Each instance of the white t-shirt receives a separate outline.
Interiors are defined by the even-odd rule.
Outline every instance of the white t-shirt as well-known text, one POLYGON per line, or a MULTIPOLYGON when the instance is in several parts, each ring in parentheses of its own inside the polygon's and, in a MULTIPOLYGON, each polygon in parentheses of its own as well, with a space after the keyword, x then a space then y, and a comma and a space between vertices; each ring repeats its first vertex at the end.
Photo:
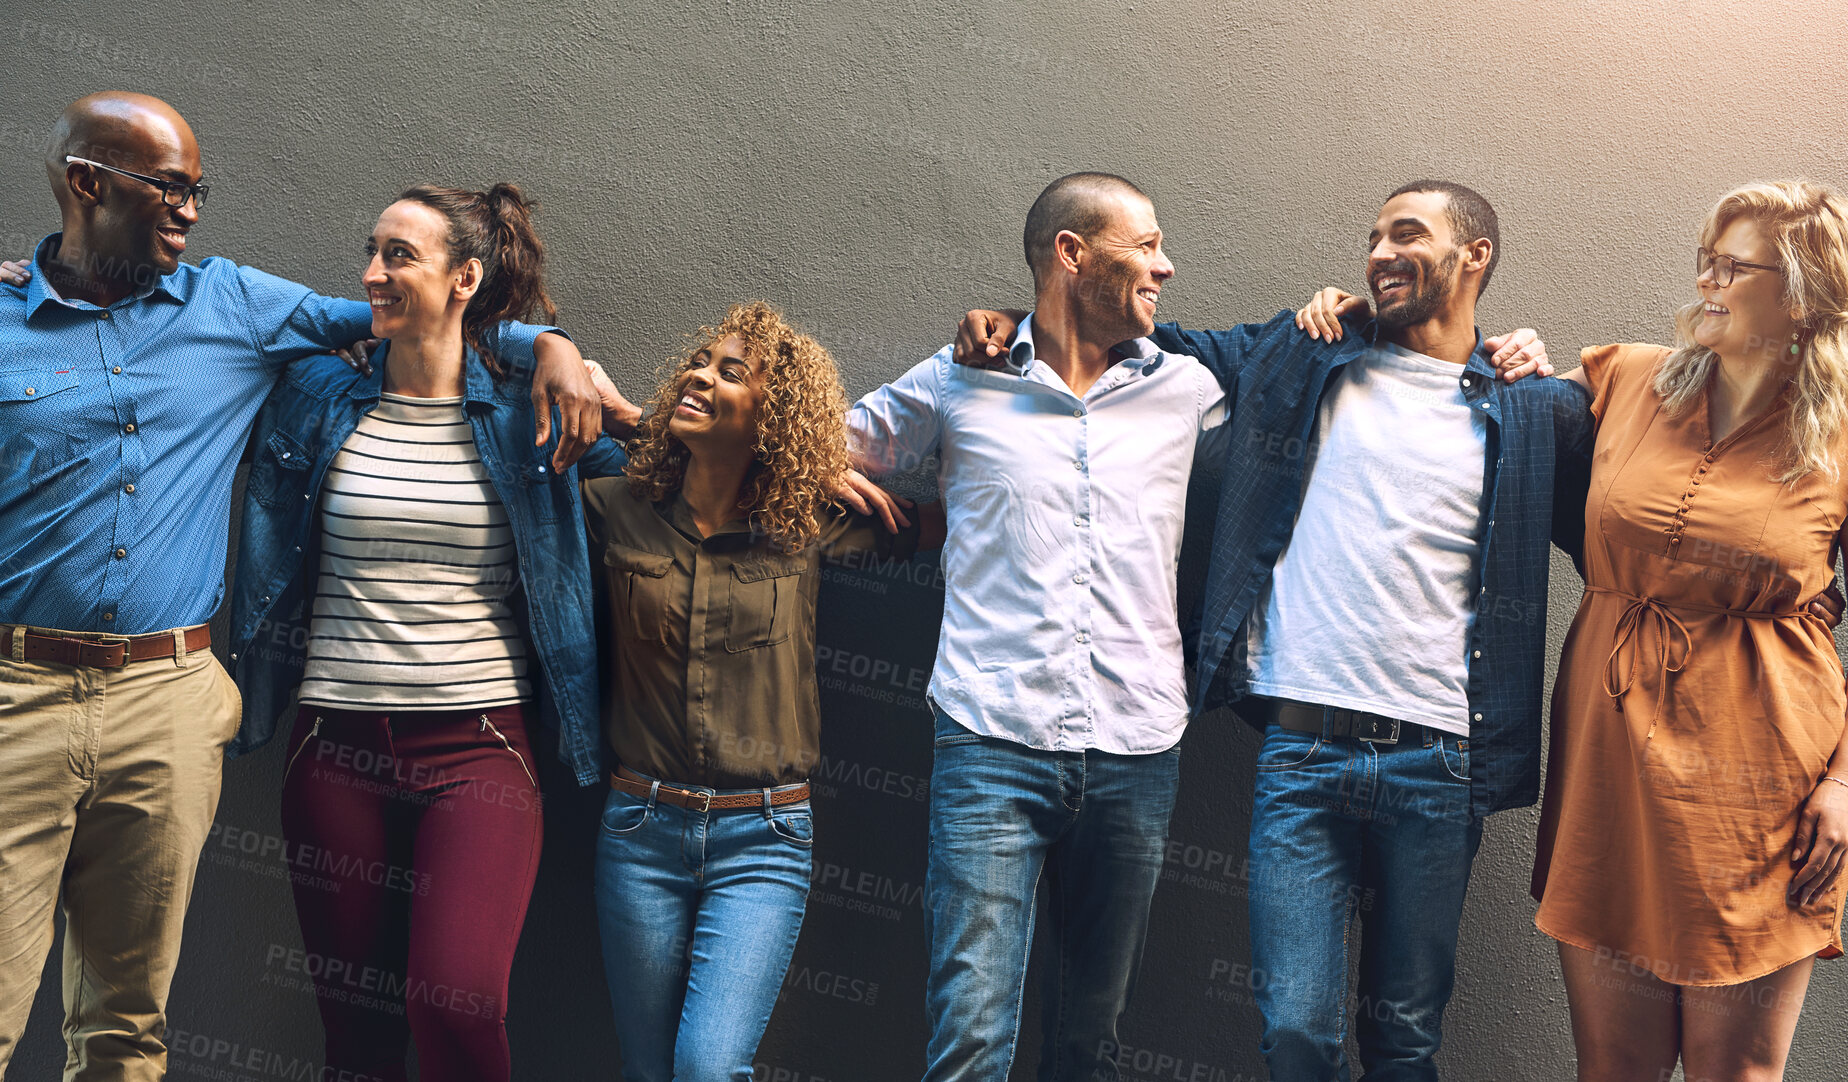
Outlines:
POLYGON ((1463 396, 1461 366, 1381 342, 1349 364, 1321 402, 1297 523, 1249 620, 1248 659, 1253 693, 1371 712, 1461 735, 1469 733, 1467 641, 1474 614, 1472 591, 1481 530, 1487 423, 1463 396))

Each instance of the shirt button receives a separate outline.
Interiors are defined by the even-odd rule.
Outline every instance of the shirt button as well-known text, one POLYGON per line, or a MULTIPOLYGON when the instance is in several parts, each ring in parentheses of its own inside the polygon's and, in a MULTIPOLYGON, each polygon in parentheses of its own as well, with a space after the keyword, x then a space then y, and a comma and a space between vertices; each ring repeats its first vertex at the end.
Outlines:
POLYGON ((1080 572, 1073 575, 1073 582, 1079 585, 1083 585, 1087 580, 1086 576, 1081 572, 1080 572))
POLYGON ((124 491, 129 494, 133 494, 135 491, 135 485, 131 483, 124 486, 124 491))
POLYGON ((114 550, 114 558, 121 559, 126 557, 127 553, 125 548, 119 547, 114 550))
POLYGON ((35 388, 31 387, 26 387, 24 393, 28 396, 32 396, 36 394, 35 388))
POLYGON ((234 662, 238 660, 239 656, 237 653, 234 652, 230 654, 230 659, 234 661, 234 662))
POLYGON ((1481 651, 1477 650, 1472 652, 1472 658, 1477 659, 1481 659, 1481 651))
POLYGON ((99 319, 108 320, 112 318, 111 313, 106 310, 99 312, 99 319))
POLYGON ((113 621, 116 615, 112 612, 105 612, 102 618, 106 621, 113 621))
POLYGON ((1081 631, 1076 634, 1075 638, 1077 642, 1081 644, 1088 643, 1089 637, 1087 633, 1081 631))
POLYGON ((1075 469, 1082 471, 1084 468, 1084 464, 1082 460, 1078 460, 1073 463, 1075 469))
POLYGON ((1083 417, 1083 409, 1074 409, 1071 414, 1075 417, 1083 417))
POLYGON ((260 603, 266 603, 270 602, 271 598, 269 595, 263 595, 260 599, 260 603))
POLYGON ((308 493, 304 493, 303 496, 304 500, 308 500, 311 499, 311 495, 308 493))
POLYGON ((112 374, 120 374, 122 370, 121 366, 117 365, 112 368, 112 374))
POLYGON ((1074 518, 1074 526, 1083 527, 1088 524, 1087 519, 1081 515, 1074 518))
POLYGON ((1479 722, 1483 720, 1483 715, 1480 713, 1475 713, 1473 716, 1473 720, 1479 722))
POLYGON ((132 434, 136 431, 136 425, 133 423, 129 423, 124 426, 125 433, 132 434))

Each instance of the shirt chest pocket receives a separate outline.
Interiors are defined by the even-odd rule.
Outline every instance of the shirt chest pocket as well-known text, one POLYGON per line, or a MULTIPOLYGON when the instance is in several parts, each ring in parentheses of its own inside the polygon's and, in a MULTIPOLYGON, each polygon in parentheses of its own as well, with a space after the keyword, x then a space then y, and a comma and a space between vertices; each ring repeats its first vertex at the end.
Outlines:
POLYGON ((274 431, 254 455, 246 491, 261 505, 272 508, 297 505, 308 493, 308 472, 312 464, 310 455, 302 444, 281 431, 274 431))
POLYGON ((75 372, 33 369, 0 371, 0 477, 32 489, 86 462, 88 456, 80 453, 80 441, 68 433, 73 426, 57 405, 45 406, 41 404, 52 395, 79 386, 75 372))
POLYGON ((765 558, 734 564, 729 582, 728 619, 725 643, 727 651, 735 653, 780 644, 788 639, 798 618, 803 573, 808 567, 808 558, 801 556, 765 558))
POLYGON ((603 559, 612 591, 613 614, 619 625, 641 641, 664 642, 667 616, 667 576, 673 565, 672 556, 653 553, 612 542, 606 547, 603 559))

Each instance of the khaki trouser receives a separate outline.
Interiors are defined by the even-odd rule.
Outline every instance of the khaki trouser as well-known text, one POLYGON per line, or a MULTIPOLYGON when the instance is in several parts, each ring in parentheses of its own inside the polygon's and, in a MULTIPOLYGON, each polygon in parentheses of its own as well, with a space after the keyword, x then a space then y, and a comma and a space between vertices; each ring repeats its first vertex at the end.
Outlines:
POLYGON ((0 1079, 19 1043, 54 934, 53 905, 61 900, 66 923, 63 958, 67 1082, 97 1079, 160 1080, 166 1070, 165 1007, 179 951, 184 914, 219 796, 224 750, 240 719, 240 698, 231 678, 208 650, 187 654, 177 638, 178 655, 106 669, 22 660, 19 651, 0 657, 0 1079))

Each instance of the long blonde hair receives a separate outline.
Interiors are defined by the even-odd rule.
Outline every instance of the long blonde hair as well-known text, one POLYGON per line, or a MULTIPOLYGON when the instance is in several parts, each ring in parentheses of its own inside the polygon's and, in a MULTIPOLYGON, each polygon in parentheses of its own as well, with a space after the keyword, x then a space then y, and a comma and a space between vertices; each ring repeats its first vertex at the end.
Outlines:
MULTIPOLYGON (((1711 250, 1720 234, 1737 218, 1750 217, 1767 234, 1776 249, 1785 282, 1785 305, 1800 312, 1798 352, 1792 356, 1787 343, 1768 343, 1783 363, 1793 365, 1791 406, 1787 423, 1788 458, 1776 480, 1787 483, 1819 470, 1832 480, 1838 473, 1833 444, 1848 425, 1848 201, 1826 185, 1800 180, 1747 183, 1725 194, 1709 212, 1700 232, 1701 244, 1711 250)), ((1676 348, 1660 363, 1653 385, 1671 416, 1695 404, 1711 377, 1718 356, 1694 341, 1693 332, 1704 307, 1699 300, 1680 309, 1676 317, 1676 348)))
POLYGON ((745 357, 761 361, 764 396, 758 411, 755 459, 741 494, 741 504, 748 509, 750 525, 780 550, 794 553, 820 538, 819 516, 833 498, 831 492, 848 465, 845 431, 846 400, 834 361, 815 339, 793 328, 779 311, 763 301, 733 305, 720 325, 703 327, 691 337, 683 353, 667 362, 653 405, 628 446, 629 461, 625 471, 635 496, 658 502, 683 485, 689 451, 667 428, 678 399, 679 374, 698 352, 736 334, 743 344, 745 357))

